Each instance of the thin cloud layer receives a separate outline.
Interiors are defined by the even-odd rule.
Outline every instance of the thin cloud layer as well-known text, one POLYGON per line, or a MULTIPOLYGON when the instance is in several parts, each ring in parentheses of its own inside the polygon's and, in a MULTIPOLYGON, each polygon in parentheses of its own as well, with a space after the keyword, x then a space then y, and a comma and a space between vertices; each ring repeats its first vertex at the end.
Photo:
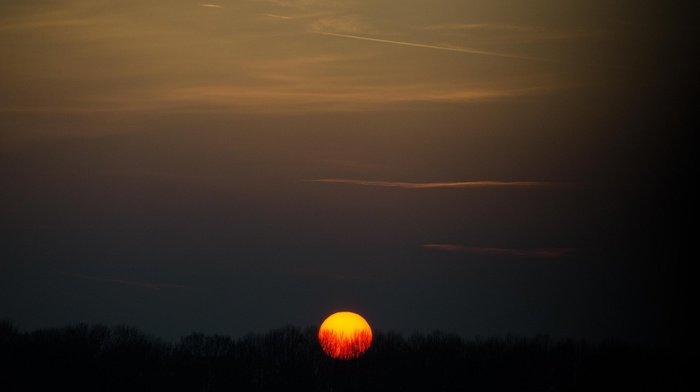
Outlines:
POLYGON ((509 24, 483 23, 459 23, 455 24, 445 24, 424 26, 419 29, 428 30, 445 30, 449 31, 456 30, 494 30, 517 31, 531 31, 535 29, 530 26, 515 25, 509 24))
POLYGON ((137 287, 141 288, 158 290, 161 289, 192 289, 188 286, 166 284, 150 282, 135 281, 116 279, 110 279, 100 278, 96 277, 65 272, 61 271, 61 274, 67 276, 84 280, 129 286, 137 287))
POLYGON ((363 36, 325 32, 315 32, 315 33, 324 35, 348 38, 373 42, 414 47, 440 50, 473 54, 501 57, 526 59, 527 57, 478 50, 454 46, 444 46, 424 44, 413 42, 397 41, 363 36))
POLYGON ((573 254, 581 252, 585 250, 578 248, 549 248, 527 249, 498 248, 488 247, 469 247, 457 245, 445 244, 424 244, 423 247, 430 249, 435 249, 448 252, 469 254, 484 255, 512 256, 521 257, 544 258, 560 258, 569 256, 573 254))
MULTIPOLYGON (((96 3, 71 0, 59 3, 46 2, 43 7, 2 5, 3 26, 0 27, 3 56, 14 60, 0 64, 0 80, 5 88, 0 91, 0 112, 93 113, 95 112, 167 111, 190 112, 289 113, 289 112, 374 111, 400 104, 474 102, 546 94, 580 83, 580 78, 566 78, 566 72, 552 72, 552 65, 529 60, 530 57, 488 44, 488 36, 476 40, 459 35, 440 34, 445 28, 454 31, 475 29, 488 23, 424 24, 432 27, 421 29, 408 22, 415 19, 407 17, 405 23, 390 23, 378 16, 387 5, 335 1, 267 1, 268 2, 178 3, 157 1, 108 7, 96 3), (444 53, 426 57, 424 50, 444 53), (323 62, 315 59, 337 59, 323 62)), ((406 4, 406 15, 420 15, 422 6, 406 4)), ((502 28, 478 28, 488 32, 512 31, 502 28)))
POLYGON ((432 182, 426 183, 404 182, 374 181, 346 179, 317 179, 315 180, 307 180, 313 182, 350 184, 355 185, 381 187, 390 187, 412 189, 441 188, 487 188, 510 187, 537 187, 549 185, 549 183, 542 182, 516 181, 479 181, 457 182, 432 182))

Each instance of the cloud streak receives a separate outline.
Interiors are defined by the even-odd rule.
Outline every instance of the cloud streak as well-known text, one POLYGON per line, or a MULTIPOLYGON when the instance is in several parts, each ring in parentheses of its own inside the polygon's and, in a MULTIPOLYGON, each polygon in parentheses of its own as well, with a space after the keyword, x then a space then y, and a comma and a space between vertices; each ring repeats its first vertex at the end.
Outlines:
POLYGON ((501 248, 487 247, 470 247, 448 244, 424 244, 423 248, 434 249, 455 253, 483 255, 512 256, 520 257, 543 258, 560 258, 568 256, 575 253, 579 253, 586 250, 579 248, 548 248, 526 249, 501 248))
POLYGON ((267 13, 269 14, 265 14, 265 16, 272 18, 290 20, 294 18, 292 17, 283 15, 271 14, 267 13))
MULTIPOLYGON (((16 59, 0 66, 1 83, 8 86, 0 91, 0 113, 45 113, 88 114, 126 112, 153 113, 191 113, 300 114, 324 112, 372 112, 397 109, 427 103, 444 104, 509 100, 549 94, 578 85, 548 68, 539 68, 535 61, 528 65, 526 73, 518 74, 512 69, 519 66, 518 61, 500 61, 523 57, 511 54, 522 49, 501 49, 475 39, 456 39, 457 34, 441 34, 424 30, 411 38, 389 34, 415 34, 415 30, 390 33, 390 27, 366 17, 364 12, 350 12, 357 4, 337 4, 331 1, 290 1, 196 3, 172 5, 164 1, 143 3, 143 12, 131 12, 131 7, 110 9, 108 13, 93 2, 77 2, 72 7, 56 6, 54 10, 28 12, 19 6, 0 27, 1 39, 7 42, 7 57, 16 59), (387 45, 413 47, 404 54, 417 60, 407 62, 386 51, 387 45), (452 55, 426 59, 424 50, 438 50, 475 55, 480 57, 452 55), (482 66, 480 60, 501 62, 503 67, 482 66), (14 34, 20 29, 36 29, 32 34, 14 34), (174 15, 182 15, 182 23, 171 23, 174 15), (227 19, 214 16, 229 9, 227 19), (367 44, 348 45, 350 39, 367 44), (295 7, 271 7, 282 4, 295 7), (170 37, 162 43, 159 37, 170 37), (463 68, 457 61, 466 61, 463 68), (98 65, 85 67, 86 62, 98 65)), ((435 24, 432 29, 508 29, 518 27, 483 24, 435 24)))
POLYGON ((338 76, 317 76, 297 75, 281 72, 264 75, 270 85, 218 85, 176 89, 164 92, 159 96, 141 101, 124 101, 123 105, 131 107, 140 104, 148 108, 156 106, 164 108, 175 107, 181 110, 188 108, 201 109, 203 104, 212 111, 227 111, 251 113, 278 113, 291 112, 295 113, 356 110, 360 111, 376 111, 391 105, 409 102, 467 102, 486 101, 544 94, 555 89, 550 87, 540 87, 513 89, 462 89, 458 86, 449 86, 418 84, 400 84, 374 85, 358 83, 352 85, 350 81, 338 76))
POLYGON ((314 33, 319 34, 367 41, 390 44, 439 50, 458 52, 472 54, 511 58, 527 59, 528 57, 507 54, 477 50, 469 48, 454 46, 447 46, 431 45, 411 42, 390 40, 354 35, 316 31, 314 33))
POLYGON ((536 29, 530 26, 515 25, 491 23, 464 23, 462 24, 443 24, 426 26, 419 28, 422 30, 494 30, 517 31, 531 31, 536 29))
POLYGON ((481 188, 504 187, 534 187, 550 185, 551 184, 543 182, 521 181, 476 181, 454 182, 430 182, 426 183, 404 182, 376 181, 345 179, 317 179, 313 180, 305 180, 310 182, 333 183, 349 184, 354 185, 381 187, 389 187, 411 189, 442 188, 481 188))
POLYGON ((100 282, 123 285, 142 288, 149 289, 159 290, 160 289, 192 289, 188 286, 178 285, 173 285, 149 282, 133 281, 124 280, 116 279, 111 279, 99 278, 91 276, 69 273, 62 271, 60 271, 61 274, 67 276, 91 281, 100 282))

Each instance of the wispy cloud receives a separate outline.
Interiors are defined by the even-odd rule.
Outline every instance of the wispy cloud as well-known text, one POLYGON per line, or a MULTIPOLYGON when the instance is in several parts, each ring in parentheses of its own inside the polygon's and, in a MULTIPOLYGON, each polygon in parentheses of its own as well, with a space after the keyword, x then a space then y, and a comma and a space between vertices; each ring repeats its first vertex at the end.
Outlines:
MULTIPOLYGON (((558 28, 551 26, 540 26, 492 23, 487 22, 483 23, 439 24, 418 27, 414 29, 430 35, 436 34, 440 37, 446 37, 452 41, 471 42, 475 45, 505 45, 509 47, 547 44, 569 42, 573 45, 583 40, 594 39, 608 36, 610 32, 599 29, 575 27, 558 28)), ((546 51, 543 56, 525 57, 529 59, 544 61, 561 61, 546 55, 546 51)))
MULTIPOLYGON (((54 10, 35 12, 15 12, 0 28, 0 33, 8 43, 7 56, 18 60, 0 65, 1 81, 9 87, 0 90, 0 112, 49 113, 175 112, 304 114, 317 112, 382 111, 411 105, 500 101, 547 94, 569 88, 575 83, 533 62, 522 75, 507 70, 518 65, 510 51, 472 40, 458 39, 441 31, 409 31, 397 29, 354 9, 362 5, 323 0, 271 1, 249 2, 207 2, 172 5, 166 2, 147 2, 139 5, 144 12, 129 12, 130 8, 104 10, 92 2, 80 2, 72 7, 56 6, 54 10), (413 48, 403 53, 416 61, 405 61, 385 49, 413 48), (422 55, 428 50, 439 50, 448 55, 429 58, 422 55), (17 29, 35 29, 37 33, 13 35, 17 29), (502 63, 503 67, 482 66, 480 61, 502 63), (224 6, 231 18, 215 17, 224 6), (172 15, 182 15, 182 23, 172 23, 172 15), (83 67, 87 60, 100 66, 83 67), (31 47, 44 48, 36 51, 22 52, 31 47), (349 46, 347 41, 361 43, 349 46), (170 37, 166 42, 157 37, 170 37)), ((443 26, 458 29, 463 25, 443 26)), ((427 111, 435 106, 424 105, 427 111)))
POLYGON ((182 285, 176 285, 148 282, 135 281, 116 279, 111 279, 101 278, 85 275, 70 273, 62 271, 58 271, 63 275, 75 278, 92 281, 99 282, 129 286, 137 287, 141 288, 158 290, 161 289, 191 289, 191 287, 182 285))
POLYGON ((385 187, 391 187, 412 189, 425 188, 475 188, 498 187, 534 187, 550 185, 549 183, 543 182, 521 181, 474 181, 452 182, 429 182, 425 183, 407 182, 374 181, 347 179, 315 179, 313 180, 305 180, 310 182, 337 183, 366 186, 385 187))
POLYGON ((421 30, 494 30, 517 31, 531 31, 536 29, 533 26, 505 24, 491 23, 464 23, 462 24, 446 24, 432 25, 420 27, 421 30))
POLYGON ((0 26, 0 32, 7 31, 20 30, 64 28, 67 27, 88 27, 97 25, 99 21, 95 19, 66 19, 60 20, 39 20, 14 23, 8 23, 0 26))
POLYGON ((583 252, 586 249, 576 248, 547 248, 525 249, 502 248, 484 247, 471 247, 448 244, 424 244, 422 247, 456 253, 487 255, 499 255, 525 257, 546 258, 559 258, 568 256, 572 254, 583 252))
POLYGON ((390 40, 354 35, 328 32, 314 31, 314 33, 318 34, 362 40, 374 42, 423 48, 441 50, 465 53, 501 57, 526 59, 527 57, 494 52, 484 51, 456 46, 446 46, 434 45, 411 42, 390 40))
POLYGON ((294 18, 290 16, 289 16, 273 14, 268 14, 270 13, 264 15, 271 18, 284 19, 289 20, 294 18))
POLYGON ((314 21, 311 27, 311 31, 319 33, 328 33, 329 35, 336 34, 355 34, 361 31, 365 31, 367 28, 366 24, 360 19, 358 17, 350 15, 338 17, 325 17, 314 21))
POLYGON ((338 76, 320 76, 315 78, 281 73, 264 76, 270 80, 275 79, 281 83, 274 85, 247 86, 243 85, 216 85, 177 89, 165 92, 159 97, 141 102, 129 102, 125 104, 133 106, 139 103, 146 107, 152 107, 158 103, 163 107, 189 107, 199 110, 202 104, 210 111, 257 113, 281 113, 290 112, 299 113, 333 111, 375 111, 385 109, 393 104, 412 102, 477 102, 543 94, 553 90, 548 87, 509 89, 472 89, 449 86, 420 84, 366 85, 359 83, 352 85, 352 81, 338 76))

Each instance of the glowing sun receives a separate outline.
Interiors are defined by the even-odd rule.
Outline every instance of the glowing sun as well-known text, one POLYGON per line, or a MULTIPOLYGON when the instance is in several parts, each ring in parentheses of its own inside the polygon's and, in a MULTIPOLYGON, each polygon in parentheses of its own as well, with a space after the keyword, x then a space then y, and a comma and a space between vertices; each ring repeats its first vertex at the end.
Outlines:
POLYGON ((321 325, 319 330, 318 337, 321 347, 326 354, 333 358, 345 360, 357 358, 364 354, 371 344, 372 338, 372 332, 370 327, 366 320, 358 314, 350 312, 337 312, 328 317, 321 325))

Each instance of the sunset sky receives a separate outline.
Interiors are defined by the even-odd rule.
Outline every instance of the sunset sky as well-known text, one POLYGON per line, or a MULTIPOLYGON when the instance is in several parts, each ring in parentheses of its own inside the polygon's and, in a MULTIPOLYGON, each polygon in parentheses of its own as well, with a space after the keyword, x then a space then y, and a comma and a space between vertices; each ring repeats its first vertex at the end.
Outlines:
POLYGON ((186 1, 37 0, 0 2, 0 316, 27 330, 78 323, 128 324, 172 340, 195 331, 240 336, 288 325, 318 325, 331 313, 345 309, 363 315, 374 329, 408 333, 441 330, 467 337, 546 333, 556 337, 617 338, 648 342, 665 342, 684 326, 688 278, 686 252, 694 238, 689 206, 695 171, 690 169, 690 133, 698 126, 699 13, 694 1, 513 0, 256 0, 186 1))

